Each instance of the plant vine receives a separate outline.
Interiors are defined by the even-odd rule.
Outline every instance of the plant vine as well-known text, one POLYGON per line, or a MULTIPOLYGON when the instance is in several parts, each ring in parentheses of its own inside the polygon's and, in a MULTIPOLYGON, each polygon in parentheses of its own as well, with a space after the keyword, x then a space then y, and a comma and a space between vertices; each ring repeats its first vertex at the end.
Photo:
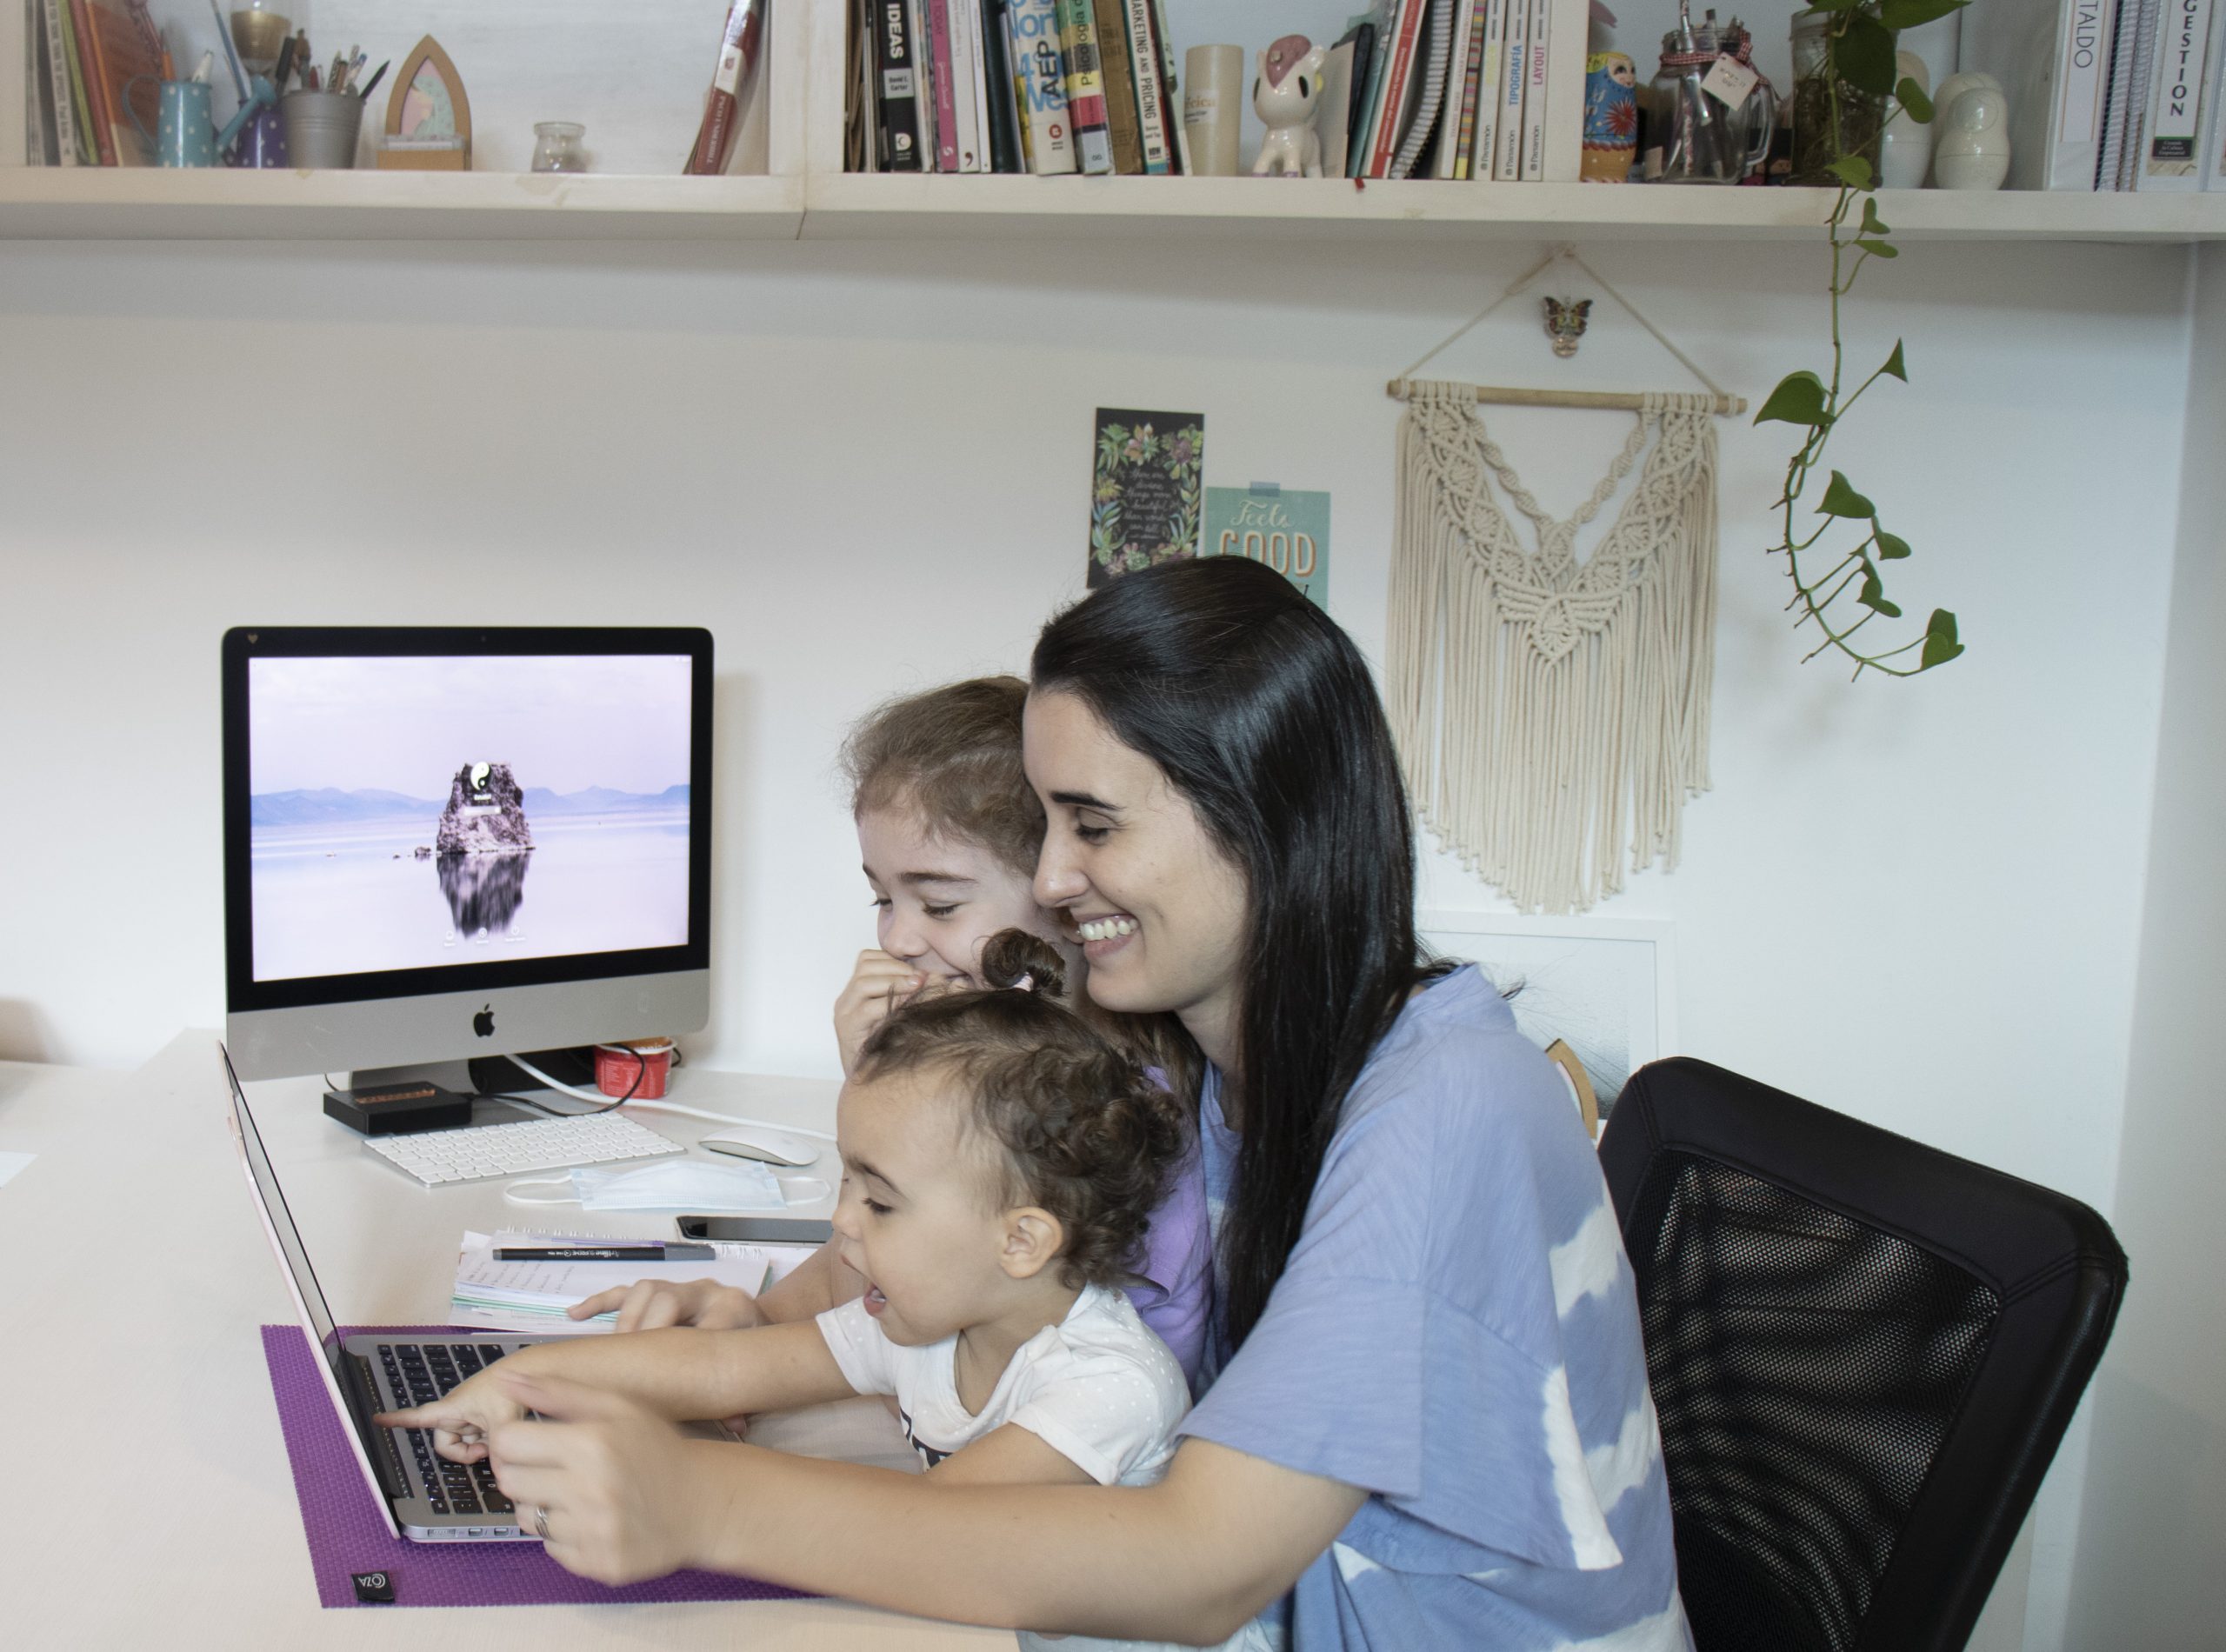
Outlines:
POLYGON ((1945 663, 1964 652, 1953 612, 1935 608, 1920 638, 1874 653, 1856 643, 1856 635, 1876 618, 1899 619, 1903 610, 1885 595, 1882 565, 1912 555, 1909 542, 1883 530, 1876 504, 1833 468, 1813 514, 1823 519, 1804 536, 1797 510, 1839 423, 1881 376, 1908 382, 1902 340, 1881 365, 1843 396, 1846 357, 1841 305, 1869 261, 1899 256, 1873 200, 1876 181, 1871 163, 1843 143, 1841 85, 1868 97, 1896 99, 1915 121, 1930 122, 1931 101, 1912 78, 1896 78, 1896 43, 1899 31, 1949 15, 1969 0, 1815 0, 1819 9, 1836 14, 1828 21, 1822 75, 1828 97, 1829 171, 1839 185, 1826 227, 1832 259, 1829 291, 1831 357, 1829 378, 1802 370, 1779 382, 1757 413, 1754 423, 1783 422, 1805 429, 1805 439, 1789 460, 1781 499, 1782 537, 1769 554, 1783 554, 1796 591, 1787 605, 1798 627, 1813 622, 1823 636, 1803 662, 1835 649, 1855 663, 1854 676, 1867 669, 1906 678, 1945 663), (1842 523, 1867 523, 1868 532, 1820 574, 1804 572, 1801 557, 1816 554, 1825 536, 1842 523))

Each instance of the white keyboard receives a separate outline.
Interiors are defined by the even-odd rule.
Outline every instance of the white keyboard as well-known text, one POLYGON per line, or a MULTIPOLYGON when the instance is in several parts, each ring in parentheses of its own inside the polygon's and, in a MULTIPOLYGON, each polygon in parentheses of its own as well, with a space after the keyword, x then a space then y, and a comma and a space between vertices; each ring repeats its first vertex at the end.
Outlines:
POLYGON ((367 1146, 426 1187, 517 1174, 685 1152, 685 1149, 627 1117, 606 1112, 561 1118, 535 1119, 469 1128, 367 1137, 367 1146))

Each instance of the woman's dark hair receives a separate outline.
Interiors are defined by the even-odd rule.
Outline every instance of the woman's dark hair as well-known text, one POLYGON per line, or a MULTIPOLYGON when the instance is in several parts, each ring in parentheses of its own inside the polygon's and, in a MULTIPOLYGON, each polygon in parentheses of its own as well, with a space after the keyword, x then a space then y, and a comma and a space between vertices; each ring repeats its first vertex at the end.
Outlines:
POLYGON ((999 676, 963 680, 884 703, 858 722, 845 741, 839 761, 852 789, 852 812, 910 804, 924 817, 933 833, 980 846, 1023 876, 1033 875, 1043 835, 1043 810, 1026 779, 1021 759, 1021 721, 1028 686, 1015 676, 999 676))
POLYGON ((1132 1059, 1056 1001, 1064 992, 1064 966, 1056 951, 1038 936, 1008 929, 990 938, 980 967, 991 989, 937 994, 893 1010, 864 1040, 853 1078, 868 1082, 893 1072, 930 1069, 947 1073, 970 1098, 970 1125, 1001 1160, 1000 1209, 1027 1202, 1046 1209, 1062 1223, 1061 1278, 1069 1286, 1122 1283, 1129 1277, 1168 1177, 1189 1145, 1183 1108, 1132 1059))
POLYGON ((1159 767, 1243 877, 1248 896, 1234 1071, 1224 1074, 1223 1103, 1242 1139, 1219 1251, 1225 1282, 1220 1328, 1232 1350, 1256 1322, 1294 1246, 1345 1095, 1420 975, 1413 915, 1413 843, 1406 797, 1388 723, 1366 663, 1349 636, 1294 587, 1264 565, 1234 556, 1179 561, 1120 577, 1055 617, 1043 630, 1033 656, 1031 691, 1075 694, 1118 740, 1159 767))

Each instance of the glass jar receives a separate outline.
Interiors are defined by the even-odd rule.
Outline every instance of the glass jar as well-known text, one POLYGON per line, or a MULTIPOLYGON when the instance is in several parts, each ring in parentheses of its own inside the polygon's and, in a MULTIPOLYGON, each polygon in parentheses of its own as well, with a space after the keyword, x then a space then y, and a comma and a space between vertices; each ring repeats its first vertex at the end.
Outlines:
POLYGON ((543 122, 536 124, 537 142, 531 162, 531 171, 537 173, 583 174, 588 170, 587 159, 580 144, 585 130, 582 123, 568 122, 543 122))
POLYGON ((1840 80, 1836 87, 1838 143, 1833 142, 1833 106, 1835 90, 1827 84, 1825 65, 1829 33, 1835 13, 1819 9, 1796 13, 1791 23, 1793 137, 1791 184, 1836 187, 1841 181, 1827 169, 1840 156, 1857 156, 1869 163, 1876 177, 1885 118, 1884 100, 1840 80))
POLYGON ((1703 90, 1703 83, 1717 55, 1714 49, 1701 50, 1693 30, 1683 29, 1665 34, 1660 67, 1647 93, 1644 177, 1651 183, 1735 184, 1744 173, 1746 145, 1743 127, 1725 107, 1703 90))

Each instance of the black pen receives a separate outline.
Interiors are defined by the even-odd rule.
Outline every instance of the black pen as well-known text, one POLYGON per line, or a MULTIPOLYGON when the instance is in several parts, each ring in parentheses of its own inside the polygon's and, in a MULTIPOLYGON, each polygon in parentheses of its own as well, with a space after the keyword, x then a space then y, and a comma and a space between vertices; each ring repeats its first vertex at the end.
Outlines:
POLYGON ((619 1262, 710 1261, 716 1254, 712 1245, 698 1243, 648 1242, 641 1243, 616 1243, 607 1246, 522 1246, 497 1247, 492 1254, 497 1261, 619 1262))
POLYGON ((360 101, 367 100, 371 92, 380 82, 390 63, 390 59, 381 64, 366 84, 356 95, 360 101))

